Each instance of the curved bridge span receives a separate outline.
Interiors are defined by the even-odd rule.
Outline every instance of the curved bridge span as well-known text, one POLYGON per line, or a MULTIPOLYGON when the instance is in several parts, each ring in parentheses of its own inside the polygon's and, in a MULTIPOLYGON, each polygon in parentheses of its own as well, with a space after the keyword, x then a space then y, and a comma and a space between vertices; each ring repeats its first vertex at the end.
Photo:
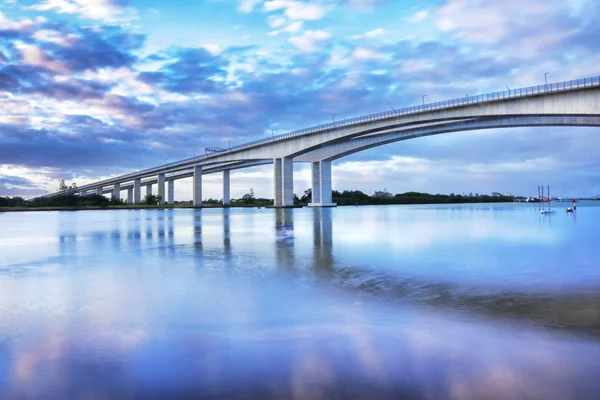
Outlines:
MULTIPOLYGON (((223 172, 223 200, 225 205, 229 204, 230 170, 265 164, 273 164, 274 188, 274 206, 279 207, 293 206, 293 162, 310 162, 312 166, 312 180, 313 206, 334 206, 331 200, 331 161, 360 151, 395 142, 430 135, 469 130, 532 126, 600 126, 600 77, 589 78, 456 99, 364 116, 296 131, 187 159, 115 177, 78 188, 76 192, 85 193, 92 191, 98 194, 109 193, 119 198, 121 190, 127 190, 129 203, 141 204, 141 189, 144 185, 148 194, 155 183, 158 187, 158 194, 170 203, 174 202, 174 180, 193 177, 193 206, 201 207, 202 195, 202 174, 223 172), (168 184, 168 193, 165 197, 165 184, 168 184)), ((42 197, 54 196, 59 193, 52 193, 42 197)))

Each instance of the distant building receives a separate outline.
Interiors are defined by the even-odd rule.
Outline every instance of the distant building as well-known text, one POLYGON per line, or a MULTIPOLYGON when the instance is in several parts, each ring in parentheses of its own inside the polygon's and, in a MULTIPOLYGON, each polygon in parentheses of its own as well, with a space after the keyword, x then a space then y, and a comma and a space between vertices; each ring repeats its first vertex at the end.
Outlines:
POLYGON ((506 192, 505 196, 510 197, 511 196, 511 192, 506 192))

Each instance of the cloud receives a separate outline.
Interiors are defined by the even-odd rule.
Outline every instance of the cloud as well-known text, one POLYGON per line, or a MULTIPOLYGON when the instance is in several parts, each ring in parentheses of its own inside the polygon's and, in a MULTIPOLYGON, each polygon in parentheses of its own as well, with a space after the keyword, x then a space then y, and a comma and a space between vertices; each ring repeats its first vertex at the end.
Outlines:
POLYGON ((377 29, 372 30, 363 34, 355 35, 351 36, 351 39, 357 39, 374 38, 383 35, 385 32, 385 30, 381 28, 377 28, 377 29))
POLYGON ((141 72, 139 78, 142 81, 149 84, 158 86, 166 90, 178 93, 186 94, 195 93, 213 93, 223 90, 224 84, 222 80, 227 74, 226 69, 228 62, 224 59, 212 54, 204 48, 190 49, 181 49, 172 49, 167 56, 172 60, 168 62, 161 68, 157 71, 151 72, 141 72))
POLYGON ((84 18, 106 21, 112 21, 126 19, 131 19, 135 16, 130 5, 132 0, 45 0, 28 8, 39 11, 54 11, 63 14, 76 14, 84 18))
POLYGON ((16 176, 12 176, 0 175, 0 186, 3 186, 8 189, 17 188, 23 188, 28 189, 34 187, 33 182, 28 179, 16 176))
POLYGON ((309 52, 318 50, 318 46, 317 43, 328 39, 332 36, 328 32, 321 30, 308 30, 303 32, 302 36, 291 37, 288 41, 299 49, 303 51, 307 51, 309 52))
POLYGON ((284 15, 291 20, 317 20, 323 18, 329 8, 321 4, 315 3, 292 0, 269 0, 264 3, 263 9, 267 12, 282 10, 284 15))
POLYGON ((241 0, 239 6, 238 5, 238 10, 243 12, 248 13, 253 11, 255 6, 259 4, 262 0, 241 0))
POLYGON ((447 0, 436 12, 435 26, 443 33, 454 34, 457 39, 487 45, 493 44, 499 46, 498 51, 506 52, 516 47, 527 48, 528 52, 514 52, 517 57, 532 57, 564 40, 570 33, 569 24, 573 21, 568 16, 566 3, 558 0, 533 0, 525 2, 517 0, 507 0, 500 2, 490 2, 479 0, 447 0))
POLYGON ((418 23, 422 22, 427 18, 429 14, 428 10, 421 10, 411 15, 407 20, 412 23, 418 23))

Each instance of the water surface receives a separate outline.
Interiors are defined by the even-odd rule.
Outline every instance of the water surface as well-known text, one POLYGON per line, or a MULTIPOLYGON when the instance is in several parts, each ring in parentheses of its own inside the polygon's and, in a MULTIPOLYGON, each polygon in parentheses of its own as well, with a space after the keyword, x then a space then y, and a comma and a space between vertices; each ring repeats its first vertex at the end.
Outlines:
POLYGON ((125 398, 261 398, 328 399, 345 398, 472 399, 596 399, 600 390, 600 249, 600 207, 592 202, 578 205, 577 214, 566 214, 558 204, 554 215, 541 216, 536 205, 522 204, 350 207, 282 210, 264 209, 142 210, 0 213, 0 399, 125 398))

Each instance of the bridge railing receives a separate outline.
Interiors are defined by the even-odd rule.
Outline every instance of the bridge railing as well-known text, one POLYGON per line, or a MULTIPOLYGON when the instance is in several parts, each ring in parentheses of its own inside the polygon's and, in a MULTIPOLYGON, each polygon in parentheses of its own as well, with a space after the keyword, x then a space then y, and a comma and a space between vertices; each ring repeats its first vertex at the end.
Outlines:
MULTIPOLYGON (((520 88, 478 95, 462 97, 444 101, 430 103, 360 116, 336 122, 327 123, 293 131, 283 134, 257 140, 228 148, 217 154, 221 155, 262 144, 272 143, 280 140, 324 131, 335 128, 404 115, 415 114, 423 112, 473 104, 479 104, 495 100, 521 97, 552 92, 565 91, 580 88, 600 85, 600 76, 592 77, 520 88)), ((173 167, 193 161, 199 161, 203 159, 216 156, 213 154, 206 154, 180 160, 155 167, 119 176, 119 180, 126 180, 136 178, 164 168, 173 167)), ((110 179, 92 184, 81 186, 78 190, 87 190, 103 185, 110 184, 115 178, 110 179)))

